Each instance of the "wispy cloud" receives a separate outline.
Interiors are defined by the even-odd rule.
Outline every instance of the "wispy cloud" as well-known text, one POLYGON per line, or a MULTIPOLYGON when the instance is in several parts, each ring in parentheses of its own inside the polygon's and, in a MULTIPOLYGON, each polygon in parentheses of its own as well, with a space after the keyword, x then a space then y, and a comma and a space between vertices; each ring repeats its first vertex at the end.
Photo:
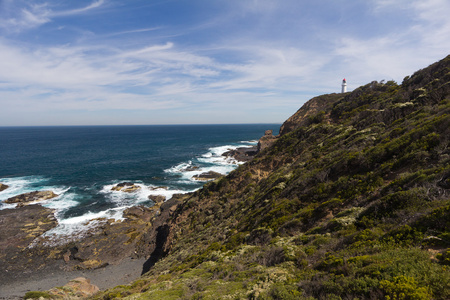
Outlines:
POLYGON ((105 0, 97 0, 86 6, 81 8, 74 9, 62 11, 52 11, 51 16, 62 16, 75 15, 83 13, 99 7, 103 5, 105 2, 105 0))
POLYGON ((0 27, 7 31, 16 33, 38 27, 46 23, 50 22, 53 18, 81 14, 97 8, 105 4, 105 0, 97 0, 86 6, 81 8, 65 10, 55 10, 51 3, 47 2, 43 2, 38 4, 34 3, 29 3, 23 0, 18 0, 14 1, 6 0, 0 7, 3 8, 3 12, 0 12, 0 27))

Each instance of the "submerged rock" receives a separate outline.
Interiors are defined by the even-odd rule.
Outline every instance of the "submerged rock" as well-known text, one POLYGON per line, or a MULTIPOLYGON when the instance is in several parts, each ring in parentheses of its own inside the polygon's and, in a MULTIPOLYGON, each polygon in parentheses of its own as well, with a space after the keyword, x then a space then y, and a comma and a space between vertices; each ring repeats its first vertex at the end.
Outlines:
POLYGON ((18 203, 25 204, 31 202, 38 201, 42 201, 54 198, 58 196, 58 195, 51 191, 35 191, 33 192, 25 193, 20 195, 9 198, 4 202, 7 203, 18 203))
POLYGON ((9 186, 5 184, 1 183, 0 184, 0 192, 8 188, 9 186))
POLYGON ((134 192, 140 189, 141 189, 141 187, 134 184, 135 183, 129 182, 124 182, 120 183, 111 188, 111 190, 116 191, 128 192, 129 193, 134 192))
POLYGON ((207 171, 209 172, 200 173, 202 174, 195 175, 192 177, 194 180, 201 181, 208 181, 216 179, 222 177, 223 175, 217 172, 211 171, 207 171))

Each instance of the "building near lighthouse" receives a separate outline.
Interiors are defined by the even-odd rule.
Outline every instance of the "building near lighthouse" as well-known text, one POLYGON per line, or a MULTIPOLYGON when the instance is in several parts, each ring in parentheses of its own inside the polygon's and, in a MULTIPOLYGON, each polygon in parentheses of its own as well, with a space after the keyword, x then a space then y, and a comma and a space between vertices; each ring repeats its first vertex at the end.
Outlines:
POLYGON ((342 86, 341 93, 346 93, 347 91, 347 83, 345 77, 342 82, 342 86))

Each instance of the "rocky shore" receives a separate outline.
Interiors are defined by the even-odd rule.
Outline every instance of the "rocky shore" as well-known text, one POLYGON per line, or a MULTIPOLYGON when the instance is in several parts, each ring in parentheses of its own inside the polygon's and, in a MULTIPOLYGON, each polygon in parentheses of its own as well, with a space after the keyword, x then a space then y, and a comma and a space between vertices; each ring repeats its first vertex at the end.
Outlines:
MULTIPOLYGON (((78 236, 47 236, 43 234, 58 225, 53 210, 37 204, 19 205, 15 208, 0 210, 0 283, 0 295, 9 299, 15 299, 30 290, 48 290, 55 286, 60 286, 77 277, 84 277, 89 279, 96 285, 103 289, 120 284, 124 284, 138 277, 144 270, 156 248, 155 239, 161 227, 173 212, 184 195, 176 195, 164 203, 162 199, 155 199, 155 205, 151 207, 139 206, 130 207, 123 212, 124 221, 110 219, 99 219, 91 221, 92 226, 89 230, 78 236), (102 279, 105 274, 101 270, 120 270, 117 280, 109 275, 102 279), (125 277, 121 274, 134 274, 125 277), (59 279, 64 278, 65 282, 59 279), (42 278, 46 278, 44 283, 42 278)), ((38 193, 32 193, 20 195, 15 199, 33 199, 38 193)))
MULTIPOLYGON (((174 195, 169 201, 163 196, 153 195, 148 198, 155 203, 153 207, 135 206, 126 209, 123 214, 124 220, 119 221, 112 219, 96 219, 85 225, 90 228, 78 235, 68 236, 43 234, 59 225, 54 211, 38 204, 38 202, 58 197, 53 191, 35 191, 6 199, 5 203, 17 204, 16 208, 0 210, 0 291, 1 299, 20 299, 28 291, 46 291, 54 296, 61 291, 52 288, 69 284, 65 290, 69 290, 79 283, 91 292, 96 289, 91 283, 101 289, 127 283, 146 272, 162 257, 168 252, 172 237, 168 225, 168 221, 179 205, 188 195, 174 195)), ((271 131, 266 133, 257 146, 249 148, 240 148, 226 152, 225 156, 232 157, 239 161, 248 161, 275 139, 271 131)), ((111 190, 130 193, 136 192, 142 188, 131 182, 123 182, 114 186, 111 190)), ((214 172, 206 172, 196 176, 195 180, 204 181, 214 180, 224 175, 214 172)), ((9 187, 0 183, 0 191, 9 187)))

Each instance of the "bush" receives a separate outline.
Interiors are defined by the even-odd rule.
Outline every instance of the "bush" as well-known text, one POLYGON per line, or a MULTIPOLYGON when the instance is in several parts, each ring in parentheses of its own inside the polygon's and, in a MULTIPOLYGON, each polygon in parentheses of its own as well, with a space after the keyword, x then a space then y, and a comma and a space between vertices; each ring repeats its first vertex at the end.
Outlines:
POLYGON ((447 249, 447 250, 442 253, 437 254, 436 257, 441 264, 450 266, 450 248, 447 249))
POLYGON ((428 288, 424 287, 419 287, 416 282, 414 278, 410 277, 402 276, 394 277, 392 281, 384 280, 380 281, 380 288, 385 292, 385 296, 387 300, 419 300, 432 299, 432 296, 428 288))
POLYGON ((48 292, 42 291, 29 291, 31 292, 27 292, 23 298, 26 299, 38 299, 42 297, 43 298, 48 299, 52 299, 54 298, 53 295, 49 294, 48 292))

